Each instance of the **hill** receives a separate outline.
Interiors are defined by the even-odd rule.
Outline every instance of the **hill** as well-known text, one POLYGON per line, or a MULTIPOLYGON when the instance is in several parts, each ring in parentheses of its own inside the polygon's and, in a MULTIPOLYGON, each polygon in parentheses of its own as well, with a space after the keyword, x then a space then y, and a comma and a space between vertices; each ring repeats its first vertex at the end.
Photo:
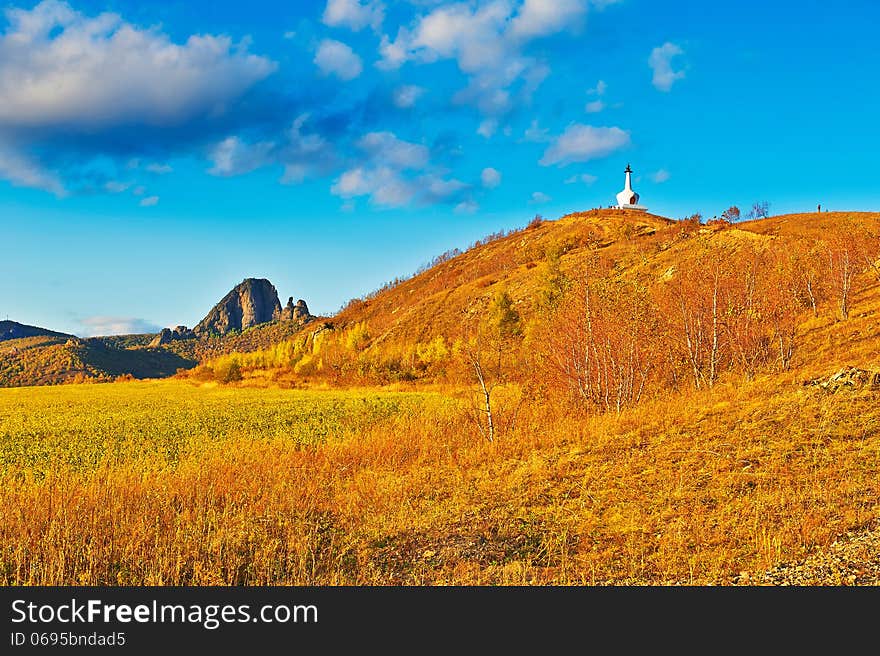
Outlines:
POLYGON ((14 321, 4 320, 0 322, 0 342, 5 341, 30 337, 38 337, 43 336, 65 338, 72 336, 42 328, 18 323, 14 321))
MULTIPOLYGON (((523 382, 531 376, 525 361, 557 361, 552 375, 568 379, 565 386, 586 383, 572 373, 580 364, 560 361, 552 351, 583 348, 575 337, 588 295, 596 303, 591 309, 605 332, 601 337, 608 359, 615 348, 633 349, 647 371, 646 388, 669 386, 678 388, 690 377, 698 384, 711 384, 726 371, 755 375, 760 370, 789 370, 796 366, 816 375, 841 364, 826 351, 829 342, 847 344, 840 334, 853 329, 872 331, 870 325, 862 325, 862 308, 870 305, 880 270, 880 213, 832 213, 788 215, 734 224, 721 221, 673 220, 643 212, 598 210, 567 215, 556 221, 536 221, 521 230, 492 236, 464 252, 446 253, 416 275, 352 301, 318 331, 310 328, 281 344, 240 357, 234 355, 206 363, 193 374, 208 378, 213 367, 225 371, 231 361, 253 377, 295 381, 318 379, 347 384, 381 384, 398 381, 453 382, 470 380, 461 357, 468 342, 483 333, 501 308, 516 320, 512 359, 520 363, 512 378, 523 382), (860 313, 849 312, 854 302, 860 313)), ((610 360, 584 364, 588 367, 612 366, 610 360)))

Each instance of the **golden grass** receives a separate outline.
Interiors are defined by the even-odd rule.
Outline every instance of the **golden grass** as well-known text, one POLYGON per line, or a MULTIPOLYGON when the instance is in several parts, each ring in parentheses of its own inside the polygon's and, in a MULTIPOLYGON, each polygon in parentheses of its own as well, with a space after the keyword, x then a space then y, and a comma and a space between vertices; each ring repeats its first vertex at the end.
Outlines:
POLYGON ((829 395, 784 379, 768 378, 744 385, 722 384, 710 392, 653 401, 621 415, 586 418, 538 404, 524 410, 517 429, 490 445, 478 439, 455 400, 438 393, 412 394, 367 390, 315 392, 198 387, 178 381, 0 391, 0 444, 3 470, 0 491, 0 580, 5 584, 464 584, 723 583, 742 570, 757 571, 826 544, 837 534, 880 515, 880 415, 875 394, 861 393, 829 395))

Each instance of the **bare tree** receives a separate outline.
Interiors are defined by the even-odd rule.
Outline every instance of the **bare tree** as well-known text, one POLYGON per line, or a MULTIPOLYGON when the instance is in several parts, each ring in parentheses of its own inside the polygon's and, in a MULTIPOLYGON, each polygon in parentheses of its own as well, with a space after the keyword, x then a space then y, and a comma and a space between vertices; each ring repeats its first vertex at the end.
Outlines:
POLYGON ((461 346, 461 352, 466 366, 477 387, 477 402, 470 405, 470 416, 483 437, 492 443, 500 429, 513 429, 522 398, 513 409, 498 407, 495 393, 498 388, 509 382, 514 366, 516 346, 521 333, 520 317, 509 294, 503 290, 495 296, 486 312, 470 312, 466 321, 467 335, 461 346))
POLYGON ((754 203, 748 215, 748 219, 754 219, 767 218, 769 215, 769 208, 770 204, 766 201, 760 201, 754 203))
POLYGON ((722 213, 722 219, 732 223, 738 222, 741 217, 741 213, 738 207, 734 205, 730 207, 722 213))

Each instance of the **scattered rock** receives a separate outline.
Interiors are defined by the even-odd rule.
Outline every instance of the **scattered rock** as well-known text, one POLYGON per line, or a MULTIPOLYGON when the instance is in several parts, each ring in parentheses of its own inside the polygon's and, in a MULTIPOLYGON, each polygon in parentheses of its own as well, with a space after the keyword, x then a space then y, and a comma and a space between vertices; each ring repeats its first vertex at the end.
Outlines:
POLYGON ((749 585, 808 586, 827 585, 837 586, 846 585, 880 585, 880 524, 876 521, 863 529, 852 531, 840 537, 827 548, 820 550, 797 562, 781 563, 769 570, 754 574, 742 573, 733 579, 732 583, 738 585, 749 585))
POLYGON ((862 369, 852 366, 846 366, 827 379, 816 379, 805 381, 804 385, 809 386, 818 387, 830 393, 835 393, 843 389, 860 389, 867 388, 872 389, 880 387, 880 372, 874 372, 862 369))

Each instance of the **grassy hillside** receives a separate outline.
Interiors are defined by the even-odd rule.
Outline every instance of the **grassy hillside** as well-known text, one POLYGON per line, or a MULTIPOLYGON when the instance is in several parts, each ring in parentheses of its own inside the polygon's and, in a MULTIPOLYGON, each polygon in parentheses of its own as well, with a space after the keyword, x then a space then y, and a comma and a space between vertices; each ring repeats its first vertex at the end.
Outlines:
POLYGON ((764 580, 763 571, 822 552, 839 536, 880 520, 880 293, 880 214, 797 215, 735 225, 674 222, 644 214, 593 212, 547 222, 482 244, 347 308, 338 316, 258 350, 214 357, 194 371, 192 379, 0 391, 0 582, 39 584, 547 584, 733 583, 764 580), (820 385, 848 365, 862 370, 841 373, 831 385, 820 385), (491 408, 495 432, 487 440, 487 408, 491 408), (397 381, 380 389, 355 386, 397 381))
POLYGON ((759 370, 810 368, 811 372, 834 364, 823 357, 831 344, 845 344, 850 336, 872 330, 870 304, 880 268, 880 213, 826 213, 782 216, 742 223, 673 221, 641 212, 597 210, 533 224, 528 228, 481 243, 462 254, 440 259, 427 271, 355 301, 330 320, 331 330, 315 335, 313 326, 283 343, 242 356, 236 354, 208 362, 194 374, 209 380, 214 369, 225 373, 232 363, 247 377, 293 382, 317 379, 336 383, 371 384, 405 381, 462 382, 461 350, 488 326, 494 302, 507 301, 517 320, 516 360, 532 360, 532 368, 519 366, 519 381, 532 377, 535 356, 553 359, 552 351, 567 347, 558 340, 573 336, 588 287, 605 330, 639 333, 639 346, 654 377, 663 369, 674 379, 665 385, 680 388, 688 369, 711 366, 712 382, 728 371, 753 375, 759 370), (846 277, 848 321, 841 321, 841 269, 848 261, 846 277), (716 288, 714 329, 711 324, 709 286, 716 288), (688 348, 685 331, 697 331, 702 342, 688 348), (715 330, 713 353, 706 357, 708 330, 715 330), (613 317, 635 312, 628 327, 613 317), (641 308, 621 307, 637 298, 641 308))

